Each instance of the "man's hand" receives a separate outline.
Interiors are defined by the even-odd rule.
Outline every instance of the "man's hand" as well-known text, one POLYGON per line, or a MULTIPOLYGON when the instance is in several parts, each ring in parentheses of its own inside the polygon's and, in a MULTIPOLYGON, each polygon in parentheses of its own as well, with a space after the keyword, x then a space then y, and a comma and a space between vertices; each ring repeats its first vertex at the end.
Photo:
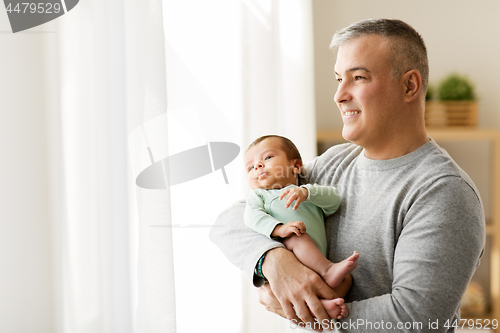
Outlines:
POLYGON ((319 298, 332 299, 336 296, 335 292, 328 286, 318 274, 300 263, 292 252, 282 248, 276 248, 267 252, 263 265, 263 273, 269 281, 271 291, 279 302, 282 309, 278 307, 276 302, 272 300, 272 296, 263 289, 259 294, 259 299, 261 303, 265 302, 266 309, 284 317, 290 320, 307 323, 317 331, 321 333, 322 329, 314 322, 314 317, 321 323, 331 320, 319 299, 319 298))
POLYGON ((293 188, 288 188, 284 190, 280 196, 280 200, 282 200, 286 195, 287 197, 286 203, 284 208, 288 208, 295 200, 295 205, 293 206, 293 210, 295 210, 299 207, 300 203, 306 200, 308 196, 309 192, 306 187, 291 187, 293 188))
POLYGON ((300 236, 304 233, 306 232, 306 228, 303 222, 299 221, 292 221, 285 224, 278 224, 273 230, 271 234, 271 237, 278 237, 285 238, 290 236, 294 234, 298 236, 300 236))
POLYGON ((257 288, 257 292, 258 298, 260 303, 265 306, 266 310, 274 313, 286 319, 287 319, 286 315, 281 305, 278 300, 275 296, 272 291, 269 283, 265 283, 261 288, 257 288))

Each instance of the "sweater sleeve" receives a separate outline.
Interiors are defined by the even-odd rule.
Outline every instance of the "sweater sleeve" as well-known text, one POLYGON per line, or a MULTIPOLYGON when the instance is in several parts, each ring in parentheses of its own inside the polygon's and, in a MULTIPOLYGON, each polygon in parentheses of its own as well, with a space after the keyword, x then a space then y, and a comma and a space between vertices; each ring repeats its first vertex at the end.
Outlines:
POLYGON ((209 235, 211 241, 215 243, 224 254, 230 262, 242 270, 257 288, 264 284, 264 280, 254 274, 254 269, 261 256, 266 252, 274 248, 285 246, 281 243, 273 240, 246 227, 243 220, 244 211, 246 205, 245 201, 238 201, 219 215, 211 229, 209 235))
POLYGON ((458 313, 461 298, 479 262, 485 240, 485 230, 483 210, 476 192, 461 177, 447 176, 438 180, 428 188, 424 189, 406 213, 404 225, 394 250, 392 290, 387 294, 347 304, 349 316, 337 324, 344 324, 345 332, 387 331, 388 324, 399 332, 444 332, 449 331, 445 324, 452 325, 454 316, 458 313), (379 325, 384 322, 386 329, 375 329, 367 323, 379 325), (364 325, 350 326, 353 321, 364 325), (435 330, 430 325, 435 323, 439 328, 435 330))
POLYGON ((321 208, 325 216, 331 215, 337 210, 340 205, 341 201, 340 197, 336 188, 331 186, 322 186, 314 184, 306 184, 302 186, 308 189, 309 195, 307 200, 313 202, 317 206, 321 208))
POLYGON ((246 226, 259 233, 269 237, 274 229, 277 225, 283 223, 273 217, 265 211, 264 203, 264 199, 254 190, 249 194, 247 198, 247 202, 244 214, 244 221, 246 226))

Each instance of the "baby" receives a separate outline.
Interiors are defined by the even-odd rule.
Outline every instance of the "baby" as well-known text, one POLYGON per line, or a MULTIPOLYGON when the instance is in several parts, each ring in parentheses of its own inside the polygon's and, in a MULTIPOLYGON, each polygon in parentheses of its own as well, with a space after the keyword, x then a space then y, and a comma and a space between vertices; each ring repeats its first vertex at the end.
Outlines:
MULTIPOLYGON (((305 265, 319 274, 331 288, 338 287, 341 283, 348 284, 344 289, 346 294, 351 284, 351 279, 344 279, 356 268, 359 255, 356 251, 348 258, 339 263, 332 263, 325 257, 327 245, 323 213, 326 216, 333 214, 338 208, 340 204, 340 198, 337 191, 334 187, 314 185, 308 184, 298 187, 298 179, 303 164, 299 153, 296 147, 289 139, 274 135, 259 137, 249 147, 244 156, 244 161, 248 177, 248 182, 253 191, 248 196, 244 217, 245 223, 248 227, 264 235, 282 240, 286 248, 294 253, 297 258, 305 265)), ((338 319, 349 315, 342 298, 336 298, 331 300, 321 299, 322 303, 330 317, 338 319)))

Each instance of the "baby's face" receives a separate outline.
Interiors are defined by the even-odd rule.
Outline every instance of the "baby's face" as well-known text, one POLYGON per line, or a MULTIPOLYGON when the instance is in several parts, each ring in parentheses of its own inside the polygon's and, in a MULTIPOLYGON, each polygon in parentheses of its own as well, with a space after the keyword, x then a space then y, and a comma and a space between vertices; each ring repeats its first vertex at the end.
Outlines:
POLYGON ((249 186, 253 189, 259 188, 264 189, 280 189, 292 184, 296 185, 297 181, 297 176, 302 165, 299 160, 288 160, 286 153, 282 148, 281 140, 278 138, 268 138, 249 149, 246 153, 244 159, 245 166, 248 177, 249 186))

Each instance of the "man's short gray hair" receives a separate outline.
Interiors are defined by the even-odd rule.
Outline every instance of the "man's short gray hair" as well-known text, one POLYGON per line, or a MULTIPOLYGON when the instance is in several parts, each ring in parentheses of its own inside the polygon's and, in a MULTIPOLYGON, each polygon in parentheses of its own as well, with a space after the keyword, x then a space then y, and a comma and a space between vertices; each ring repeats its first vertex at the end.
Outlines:
POLYGON ((392 69, 391 73, 394 78, 398 78, 408 71, 414 69, 418 70, 422 78, 422 90, 424 97, 427 90, 429 74, 429 67, 426 46, 420 34, 412 27, 408 24, 400 20, 390 19, 371 19, 355 23, 341 30, 336 32, 329 47, 336 50, 343 44, 351 41, 359 37, 375 34, 387 37, 390 41, 390 46, 393 54, 393 58, 388 60, 392 65, 392 69))

